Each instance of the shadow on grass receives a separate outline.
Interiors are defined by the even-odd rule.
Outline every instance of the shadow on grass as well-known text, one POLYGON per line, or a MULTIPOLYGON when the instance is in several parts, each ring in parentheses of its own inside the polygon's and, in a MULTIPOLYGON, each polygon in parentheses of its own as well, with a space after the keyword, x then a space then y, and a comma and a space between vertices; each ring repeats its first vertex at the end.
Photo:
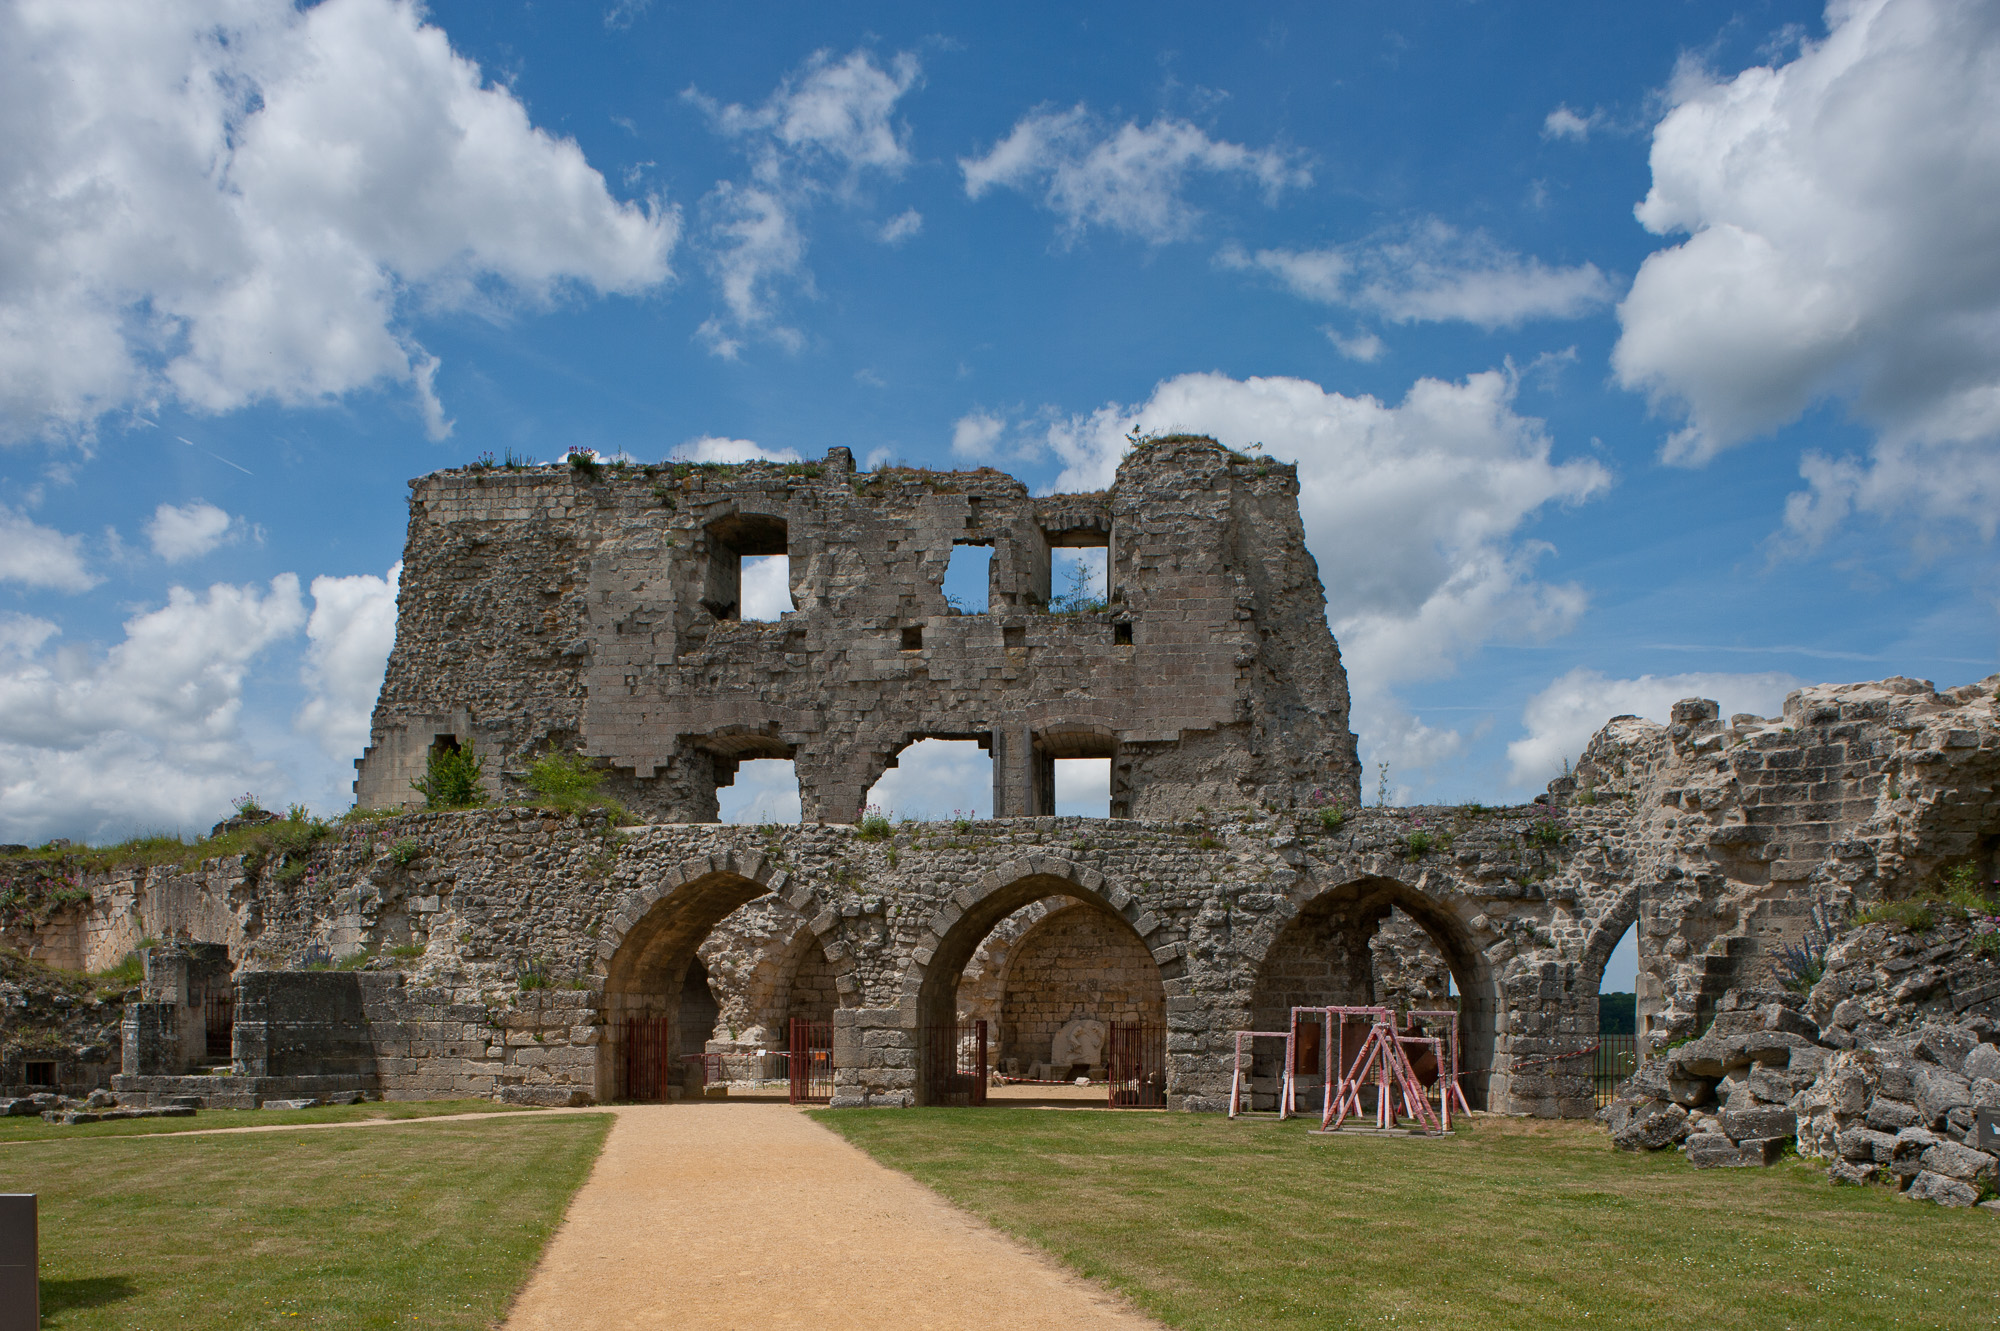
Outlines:
POLYGON ((103 1276, 72 1279, 43 1279, 39 1282, 41 1309, 45 1320, 64 1311, 97 1307, 134 1297, 139 1291, 130 1279, 124 1276, 103 1276))

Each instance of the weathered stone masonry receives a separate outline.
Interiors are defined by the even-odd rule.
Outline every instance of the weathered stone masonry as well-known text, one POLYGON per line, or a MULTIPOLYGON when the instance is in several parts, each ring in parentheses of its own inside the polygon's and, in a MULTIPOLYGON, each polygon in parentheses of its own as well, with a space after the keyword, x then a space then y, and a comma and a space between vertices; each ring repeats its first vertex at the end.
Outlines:
POLYGON ((467 746, 483 757, 494 796, 540 751, 578 744, 612 768, 612 795, 662 821, 707 822, 742 759, 792 758, 808 821, 853 821, 866 792, 906 745, 923 738, 975 739, 993 754, 996 817, 1052 813, 1055 758, 1111 757, 1113 814, 1175 818, 1251 802, 1289 806, 1318 789, 1352 807, 1359 779, 1344 676, 1298 516, 1296 470, 1190 438, 1137 449, 1108 493, 1031 498, 1019 481, 996 472, 855 471, 844 448, 815 464, 523 471, 457 470, 414 481, 396 642, 355 788, 362 807, 407 805, 433 745, 467 746), (1100 613, 1049 614, 1051 548, 1105 546, 1109 605, 1100 613), (740 619, 742 558, 788 553, 793 611, 770 623, 740 619), (941 588, 954 546, 992 547, 988 612, 957 614, 941 588))

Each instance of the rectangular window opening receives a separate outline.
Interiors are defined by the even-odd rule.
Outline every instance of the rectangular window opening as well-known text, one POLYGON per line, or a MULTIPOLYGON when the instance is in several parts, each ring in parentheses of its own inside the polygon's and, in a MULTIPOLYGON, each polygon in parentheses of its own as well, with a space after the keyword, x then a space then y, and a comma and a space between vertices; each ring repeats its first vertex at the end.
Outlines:
POLYGON ((1110 758, 1104 758, 1059 758, 1054 761, 1054 811, 1057 816, 1105 819, 1110 816, 1110 758))
POLYGON ((923 631, 921 626, 912 626, 901 629, 901 651, 914 651, 921 650, 923 646, 923 631))
POLYGON ((741 619, 745 621, 773 622, 795 609, 789 586, 789 555, 780 554, 763 556, 744 556, 741 560, 741 619))
POLYGON ((24 1075, 26 1084, 32 1087, 46 1087, 51 1088, 57 1085, 55 1061, 29 1061, 24 1064, 24 1075))
POLYGON ((1114 626, 1114 645, 1132 645, 1133 641, 1132 625, 1130 621, 1118 621, 1114 626))
POLYGON ((1107 547, 1078 549, 1057 549, 1052 551, 1050 610, 1055 613, 1097 613, 1108 607, 1107 580, 1107 547))
POLYGON ((1025 626, 1017 625, 1003 626, 1003 646, 1007 649, 1022 649, 1027 647, 1027 636, 1025 626))
POLYGON ((991 818, 993 770, 991 755, 977 740, 924 738, 905 746, 867 794, 864 812, 879 812, 897 824, 906 819, 931 822, 991 818))
POLYGON ((738 764, 733 785, 717 790, 719 822, 732 824, 796 824, 802 820, 802 807, 795 765, 791 759, 745 759, 738 764))
POLYGON ((984 614, 990 609, 990 584, 993 549, 990 545, 972 544, 954 544, 943 582, 943 594, 948 607, 954 614, 984 614))

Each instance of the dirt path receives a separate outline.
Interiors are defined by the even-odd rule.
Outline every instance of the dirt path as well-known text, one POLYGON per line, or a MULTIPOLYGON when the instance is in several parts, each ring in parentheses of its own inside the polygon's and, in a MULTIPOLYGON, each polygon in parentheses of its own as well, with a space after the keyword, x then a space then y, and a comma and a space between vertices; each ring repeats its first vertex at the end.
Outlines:
POLYGON ((605 1149, 506 1324, 507 1331, 634 1331, 641 1328, 839 1328, 872 1326, 958 1329, 1156 1331, 1159 1326, 1103 1291, 951 1206, 910 1179, 887 1169, 786 1105, 688 1104, 622 1108, 605 1149))

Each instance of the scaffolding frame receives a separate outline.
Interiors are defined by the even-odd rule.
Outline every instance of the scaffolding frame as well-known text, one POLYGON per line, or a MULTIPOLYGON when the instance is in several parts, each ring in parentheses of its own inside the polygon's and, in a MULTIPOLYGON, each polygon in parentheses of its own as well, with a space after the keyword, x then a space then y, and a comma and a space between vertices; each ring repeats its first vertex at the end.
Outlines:
POLYGON ((1288 1098, 1285 1090, 1289 1087, 1294 1046, 1292 1032, 1248 1031, 1234 1032, 1235 1041, 1228 1117, 1235 1118, 1242 1112, 1240 1106, 1246 1083, 1244 1056, 1253 1049, 1255 1040, 1261 1038, 1279 1039, 1285 1042, 1278 1105, 1278 1117, 1282 1120, 1288 1117, 1288 1098))

